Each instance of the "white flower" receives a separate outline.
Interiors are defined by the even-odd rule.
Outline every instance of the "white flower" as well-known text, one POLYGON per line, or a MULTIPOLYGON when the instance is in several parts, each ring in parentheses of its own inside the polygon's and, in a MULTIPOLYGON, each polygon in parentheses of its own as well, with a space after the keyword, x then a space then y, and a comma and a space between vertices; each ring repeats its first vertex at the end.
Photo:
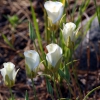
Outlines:
POLYGON ((45 8, 47 12, 48 16, 51 20, 54 25, 57 21, 59 21, 62 16, 64 8, 64 6, 61 2, 55 1, 56 2, 52 1, 46 1, 44 5, 45 8))
POLYGON ((5 63, 3 63, 4 66, 5 67, 0 70, 3 77, 4 82, 5 80, 5 76, 7 75, 11 81, 15 81, 16 75, 18 71, 19 70, 15 71, 15 65, 13 63, 9 62, 5 63))
POLYGON ((76 25, 74 23, 70 22, 65 24, 64 23, 62 33, 65 41, 67 42, 67 41, 70 36, 71 41, 73 41, 74 43, 75 38, 76 33, 77 35, 77 31, 75 31, 76 25))
POLYGON ((40 58, 38 53, 34 50, 29 50, 24 52, 25 60, 26 65, 27 64, 31 71, 34 71, 38 66, 40 62, 40 58))
POLYGON ((46 46, 46 47, 48 51, 47 55, 46 56, 47 61, 48 61, 54 68, 62 56, 62 51, 61 47, 60 47, 56 44, 53 43, 46 46))

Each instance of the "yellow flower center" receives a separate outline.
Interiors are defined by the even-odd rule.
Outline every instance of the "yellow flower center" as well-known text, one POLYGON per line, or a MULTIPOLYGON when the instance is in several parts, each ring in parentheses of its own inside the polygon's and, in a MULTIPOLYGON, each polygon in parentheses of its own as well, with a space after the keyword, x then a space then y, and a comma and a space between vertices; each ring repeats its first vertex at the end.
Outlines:
POLYGON ((52 9, 52 10, 56 11, 57 9, 57 7, 55 5, 52 9))
POLYGON ((31 52, 28 54, 30 58, 31 57, 33 56, 31 52))

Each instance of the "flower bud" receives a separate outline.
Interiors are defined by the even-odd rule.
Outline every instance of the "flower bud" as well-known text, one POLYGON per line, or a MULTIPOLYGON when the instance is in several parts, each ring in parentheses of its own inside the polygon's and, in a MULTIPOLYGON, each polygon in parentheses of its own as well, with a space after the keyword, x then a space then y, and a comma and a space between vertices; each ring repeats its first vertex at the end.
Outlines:
POLYGON ((79 28, 76 30, 75 31, 76 25, 74 23, 70 22, 69 23, 63 24, 63 28, 62 32, 64 40, 68 47, 69 46, 71 45, 69 44, 74 44, 76 36, 78 32, 79 28), (70 41, 69 42, 69 40, 70 40, 70 41), (73 43, 70 43, 71 42, 73 43))
POLYGON ((40 58, 38 53, 34 50, 29 50, 24 52, 26 66, 26 72, 29 77, 31 77, 31 78, 35 76, 36 70, 40 62, 40 58))
POLYGON ((58 22, 62 16, 64 8, 64 6, 61 2, 55 1, 46 1, 44 5, 45 8, 47 12, 49 18, 52 22, 54 24, 58 22))
POLYGON ((60 47, 56 44, 53 43, 46 46, 46 47, 48 51, 47 55, 46 56, 47 61, 54 67, 56 67, 57 63, 58 63, 62 56, 62 51, 61 47, 60 47))
POLYGON ((0 70, 3 77, 3 79, 5 83, 8 87, 12 87, 14 85, 16 76, 19 69, 16 71, 15 70, 15 65, 13 63, 9 62, 5 63, 3 63, 4 66, 5 67, 0 70))

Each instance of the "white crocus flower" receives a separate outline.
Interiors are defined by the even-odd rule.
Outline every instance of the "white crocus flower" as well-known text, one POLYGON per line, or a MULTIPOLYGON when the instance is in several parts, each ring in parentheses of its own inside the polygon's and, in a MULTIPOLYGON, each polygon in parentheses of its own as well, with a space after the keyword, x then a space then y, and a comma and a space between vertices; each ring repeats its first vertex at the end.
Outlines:
POLYGON ((74 23, 70 22, 69 23, 63 24, 63 28, 62 32, 65 42, 67 42, 69 37, 70 37, 71 41, 74 42, 75 38, 76 35, 78 31, 75 31, 76 25, 74 23))
POLYGON ((60 47, 56 44, 53 43, 46 46, 46 47, 48 51, 47 55, 46 56, 47 61, 48 61, 54 68, 60 59, 61 59, 62 55, 62 51, 61 47, 60 47))
MULTIPOLYGON (((17 71, 15 71, 15 65, 12 63, 11 62, 3 63, 4 66, 5 67, 0 70, 3 77, 4 82, 6 81, 7 85, 10 85, 11 86, 11 83, 14 83, 15 81, 16 76, 19 69, 17 71), (10 79, 6 80, 6 75, 10 79), (11 82, 7 82, 9 80, 9 81, 11 81, 11 82)), ((13 85, 13 84, 12 84, 13 85)))
POLYGON ((44 5, 45 8, 47 12, 48 16, 51 20, 54 25, 57 21, 59 21, 62 16, 64 8, 64 6, 61 2, 55 1, 46 1, 44 5))
POLYGON ((25 60, 26 65, 27 64, 31 71, 35 71, 35 70, 38 66, 40 62, 40 58, 38 53, 34 50, 29 50, 24 52, 25 60))

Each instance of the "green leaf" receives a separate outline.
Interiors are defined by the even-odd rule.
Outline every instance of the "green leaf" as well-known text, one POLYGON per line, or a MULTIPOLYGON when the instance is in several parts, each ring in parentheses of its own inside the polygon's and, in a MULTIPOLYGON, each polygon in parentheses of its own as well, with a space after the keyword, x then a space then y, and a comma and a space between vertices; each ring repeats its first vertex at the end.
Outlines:
POLYGON ((66 64, 67 67, 69 65, 72 64, 73 61, 73 63, 78 61, 79 60, 74 60, 66 64))
POLYGON ((72 15, 74 21, 74 16, 76 11, 77 1, 78 0, 75 0, 75 4, 72 6, 74 6, 72 10, 72 15))
POLYGON ((7 16, 7 18, 12 26, 15 27, 16 24, 18 24, 19 19, 17 15, 12 15, 14 16, 7 16))
POLYGON ((69 48, 66 48, 65 53, 66 60, 68 63, 70 58, 71 60, 71 53, 69 48))
POLYGON ((26 89, 25 100, 29 100, 27 91, 26 89))
POLYGON ((36 37, 36 35, 33 27, 31 22, 29 22, 29 33, 31 40, 33 40, 34 41, 36 37))
POLYGON ((53 89, 50 82, 49 81, 47 77, 46 78, 46 84, 47 90, 49 94, 53 95, 53 89))
MULTIPOLYGON (((64 73, 66 71, 65 69, 64 72, 63 72, 60 68, 58 72, 61 78, 66 79, 64 80, 68 83, 66 84, 70 84, 70 74, 68 78, 68 74, 65 74, 68 72, 64 73), (66 78, 66 76, 67 76, 67 77, 66 78)), ((70 99, 66 99, 64 98, 64 100, 69 100, 70 99)), ((59 100, 63 100, 63 98, 61 99, 59 100)), ((67 71, 68 71, 68 70, 67 69, 67 71)))
POLYGON ((96 16, 96 13, 95 13, 88 22, 87 22, 85 26, 86 27, 85 31, 86 30, 84 33, 84 37, 89 29, 90 29, 91 25, 91 24, 96 16))
POLYGON ((99 5, 97 10, 98 10, 97 14, 98 13, 97 15, 99 23, 100 26, 100 7, 99 5))
POLYGON ((58 72, 61 78, 64 78, 66 81, 66 77, 64 73, 60 68, 58 71, 58 72))
POLYGON ((32 17, 34 25, 34 29, 35 27, 37 37, 39 44, 40 49, 42 52, 43 53, 42 41, 41 40, 39 29, 36 17, 36 15, 32 6, 32 3, 30 1, 31 7, 32 17))
POLYGON ((96 0, 94 0, 94 2, 96 10, 97 17, 99 22, 99 27, 100 25, 100 6, 98 5, 97 4, 96 0))
POLYGON ((54 72, 56 72, 60 67, 63 55, 58 61, 55 66, 55 67, 52 66, 53 69, 54 67, 54 72))
POLYGON ((14 49, 13 45, 11 44, 7 37, 3 34, 2 35, 2 36, 5 42, 13 49, 14 49))
POLYGON ((75 23, 78 28, 79 24, 81 21, 82 14, 84 13, 90 2, 90 0, 87 0, 83 2, 79 10, 79 14, 78 18, 75 23))
POLYGON ((48 45, 50 37, 50 33, 48 29, 48 25, 49 21, 48 23, 48 17, 45 9, 42 11, 44 11, 44 15, 45 23, 45 39, 48 45))
MULTIPOLYGON (((62 68, 64 69, 61 70, 60 68, 58 71, 59 75, 66 80, 68 81, 66 82, 70 82, 70 75, 69 68, 68 68, 71 63, 72 65, 72 61, 68 63, 62 68), (65 71, 63 72, 62 70, 63 70, 65 71)), ((79 60, 73 60, 73 63, 77 61, 79 60)))
POLYGON ((5 75, 5 84, 8 86, 10 82, 9 76, 7 75, 5 75))
POLYGON ((83 36, 84 37, 77 36, 77 39, 75 39, 79 41, 75 44, 74 50, 75 49, 76 50, 82 40, 85 36, 86 34, 89 30, 91 26, 91 24, 96 16, 96 12, 89 20, 90 21, 86 21, 88 22, 82 27, 86 27, 83 29, 85 30, 83 36), (80 38, 79 39, 79 37, 80 37, 80 38))
POLYGON ((87 94, 83 99, 84 100, 88 100, 88 96, 95 91, 99 89, 100 91, 100 86, 97 87, 93 89, 89 92, 87 94))
POLYGON ((64 26, 61 24, 64 23, 64 17, 66 17, 66 14, 65 14, 61 17, 60 22, 60 26, 64 26))
POLYGON ((70 82, 70 76, 69 67, 65 65, 64 72, 66 78, 68 82, 69 84, 70 82))
POLYGON ((31 74, 32 74, 30 69, 26 63, 25 66, 27 76, 31 78, 31 74))
POLYGON ((13 85, 14 87, 14 80, 10 80, 10 79, 8 75, 5 75, 5 85, 9 87, 10 89, 13 85))

